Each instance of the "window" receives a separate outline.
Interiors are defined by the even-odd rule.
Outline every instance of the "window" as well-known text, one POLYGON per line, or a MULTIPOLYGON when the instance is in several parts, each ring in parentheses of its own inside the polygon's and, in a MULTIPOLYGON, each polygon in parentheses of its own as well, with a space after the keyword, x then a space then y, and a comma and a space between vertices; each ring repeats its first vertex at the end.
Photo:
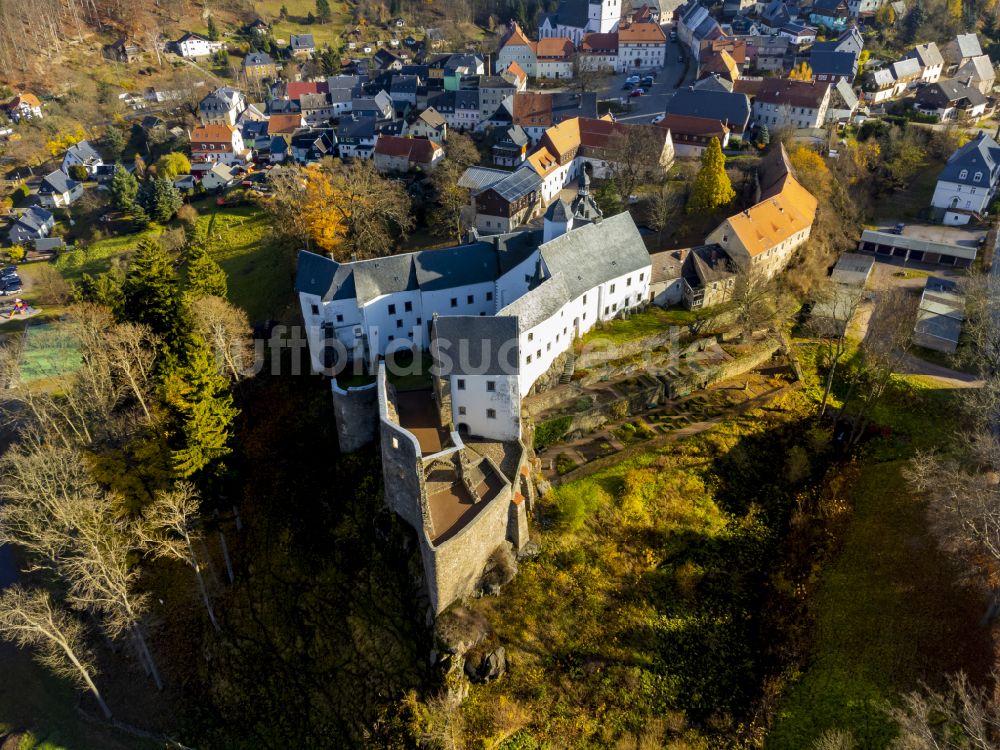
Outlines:
POLYGON ((610 287, 610 293, 614 293, 615 291, 615 284, 611 284, 610 287))
POLYGON ((457 379, 456 384, 457 391, 458 390, 465 390, 465 380, 463 379, 457 379))
POLYGON ((960 171, 959 178, 961 180, 967 179, 968 175, 968 169, 964 169, 960 171))
POLYGON ((398 438, 394 436, 393 438, 392 436, 392 446, 395 450, 399 448, 399 443, 398 438))
POLYGON ((491 408, 487 410, 487 418, 491 419, 495 419, 496 417, 496 410, 491 408))
POLYGON ((644 273, 640 273, 639 278, 639 280, 640 282, 644 280, 644 273))
POLYGON ((632 281, 631 277, 628 277, 626 281, 626 285, 627 287, 631 286, 632 282, 632 281))
POLYGON ((984 173, 977 171, 974 175, 973 179, 975 183, 976 182, 980 182, 984 173))
POLYGON ((416 325, 420 325, 422 324, 422 320, 419 316, 416 320, 416 325))
POLYGON ((495 381, 490 380, 492 381, 487 381, 487 391, 490 392, 495 392, 496 388, 495 387, 495 381))
POLYGON ((526 356, 526 363, 529 364, 532 362, 532 356, 533 355, 529 354, 527 355, 526 356))
POLYGON ((533 339, 533 332, 529 332, 527 338, 528 341, 532 341, 533 339))
POLYGON ((403 326, 403 322, 401 319, 397 319, 396 322, 396 328, 402 328, 403 326))
POLYGON ((394 337, 393 335, 389 335, 388 337, 388 341, 390 342, 394 341, 394 337))
POLYGON ((343 321, 343 315, 341 314, 337 314, 336 317, 336 322, 338 323, 342 323, 343 321))
POLYGON ((466 415, 466 407, 464 406, 459 406, 458 408, 458 412, 460 416, 462 416, 466 415))
POLYGON ((492 301, 493 299, 493 292, 486 292, 486 300, 488 301, 492 301))
POLYGON ((453 308, 457 307, 457 298, 451 298, 450 302, 450 306, 453 308))
MULTIPOLYGON (((552 342, 548 342, 546 345, 546 351, 551 351, 552 342)), ((556 342, 558 342, 559 338, 558 334, 556 337, 556 342)))
POLYGON ((583 304, 586 304, 587 302, 587 296, 585 293, 582 300, 583 304))
POLYGON ((388 307, 388 314, 391 315, 395 315, 396 311, 396 308, 395 304, 389 304, 388 307))
POLYGON ((405 312, 412 312, 412 302, 407 301, 406 303, 405 301, 404 308, 405 312))
POLYGON ((467 303, 469 304, 473 304, 474 302, 474 295, 468 295, 467 298, 467 303))
POLYGON ((607 315, 609 314, 609 307, 607 306, 605 306, 604 310, 604 314, 607 315))
POLYGON ((319 309, 318 305, 312 303, 311 308, 311 312, 313 316, 317 316, 319 313, 319 309))

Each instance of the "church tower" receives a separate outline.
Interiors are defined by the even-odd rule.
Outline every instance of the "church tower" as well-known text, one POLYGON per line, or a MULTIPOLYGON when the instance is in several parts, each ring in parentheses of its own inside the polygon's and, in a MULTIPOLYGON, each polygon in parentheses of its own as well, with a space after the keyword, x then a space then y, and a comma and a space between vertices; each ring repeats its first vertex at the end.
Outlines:
POLYGON ((588 11, 588 25, 590 30, 601 33, 609 33, 617 29, 621 16, 623 0, 590 0, 588 11))

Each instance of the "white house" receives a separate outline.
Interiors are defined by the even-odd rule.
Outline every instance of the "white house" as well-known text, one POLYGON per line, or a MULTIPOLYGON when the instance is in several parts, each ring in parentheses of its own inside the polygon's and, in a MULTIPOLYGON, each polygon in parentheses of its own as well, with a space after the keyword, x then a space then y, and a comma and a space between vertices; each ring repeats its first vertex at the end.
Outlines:
POLYGON ((44 177, 38 190, 38 194, 41 204, 49 208, 65 207, 70 205, 83 195, 83 184, 72 179, 60 169, 52 172, 44 177))
POLYGON ((216 89, 200 101, 198 108, 198 115, 203 123, 223 123, 235 126, 241 115, 247 108, 247 104, 244 94, 239 90, 228 86, 224 86, 216 89))
POLYGON ((932 207, 943 211, 943 223, 954 225, 966 224, 975 216, 981 216, 993 198, 1000 175, 1000 147, 994 139, 981 132, 976 138, 954 152, 949 158, 938 179, 931 202, 932 207))
POLYGON ((191 32, 187 32, 175 43, 175 47, 181 57, 190 58, 195 58, 209 56, 222 49, 224 45, 220 42, 211 41, 197 34, 191 32))
POLYGON ((192 157, 193 161, 202 163, 219 162, 230 165, 246 163, 250 159, 251 153, 245 146, 241 131, 225 123, 212 123, 196 127, 191 133, 190 142, 192 157))
POLYGON ((657 23, 633 23, 620 27, 617 33, 618 41, 618 70, 623 72, 632 69, 662 68, 665 63, 667 39, 662 29, 657 23))
POLYGON ((234 181, 235 177, 232 167, 222 162, 216 162, 208 171, 204 173, 201 179, 202 186, 208 191, 214 191, 229 186, 234 181))
POLYGON ((70 167, 78 165, 83 166, 87 171, 88 175, 94 175, 99 167, 103 166, 103 161, 100 155, 91 145, 87 140, 82 140, 77 143, 72 145, 66 152, 62 163, 62 171, 68 173, 70 167))
POLYGON ((944 62, 943 57, 935 42, 917 45, 904 57, 918 60, 921 69, 920 82, 925 83, 935 83, 941 78, 944 62))
POLYGON ((788 126, 796 128, 818 128, 823 126, 830 100, 830 84, 824 82, 769 78, 765 78, 753 103, 753 116, 756 121, 765 125, 772 130, 788 126))

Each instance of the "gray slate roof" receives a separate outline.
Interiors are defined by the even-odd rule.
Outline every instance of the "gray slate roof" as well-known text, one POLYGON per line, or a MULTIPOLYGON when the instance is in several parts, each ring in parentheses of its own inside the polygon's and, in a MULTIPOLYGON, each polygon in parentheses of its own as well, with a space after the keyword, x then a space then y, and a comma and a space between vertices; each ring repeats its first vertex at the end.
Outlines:
POLYGON ((588 22, 589 0, 561 0, 554 16, 558 24, 579 28, 585 28, 588 22))
POLYGON ((822 74, 834 76, 847 76, 853 79, 855 72, 856 56, 850 52, 819 50, 813 49, 810 55, 809 65, 814 74, 822 74))
POLYGON ((971 57, 975 57, 983 54, 978 37, 975 33, 968 33, 966 34, 960 34, 956 36, 956 40, 959 53, 962 58, 971 57))
POLYGON ((750 106, 748 98, 745 94, 719 91, 691 89, 679 89, 666 107, 666 113, 715 119, 741 129, 746 125, 750 116, 750 106))
POLYGON ((268 54, 263 52, 254 51, 247 54, 243 62, 244 67, 259 66, 270 65, 274 64, 274 60, 268 54))
POLYGON ((943 65, 944 61, 939 49, 934 41, 929 43, 916 45, 907 55, 907 57, 912 57, 918 60, 921 65, 925 68, 943 65))
POLYGON ((315 44, 313 35, 309 34, 300 34, 302 35, 291 34, 289 46, 291 50, 310 50, 315 49, 315 44))
POLYGON ((432 352, 439 352, 447 357, 437 357, 434 372, 438 376, 459 375, 512 375, 518 373, 519 361, 519 350, 516 344, 518 333, 518 323, 516 318, 508 316, 441 316, 435 320, 432 352), (512 346, 506 342, 516 342, 512 346))
POLYGON ((983 132, 979 137, 969 142, 954 152, 949 158, 938 179, 950 182, 975 186, 977 185, 985 187, 994 184, 997 173, 1000 168, 1000 145, 983 132), (975 172, 984 172, 979 182, 974 181, 975 172), (959 178, 963 171, 967 172, 965 178, 959 178))
POLYGON ((15 223, 19 224, 36 232, 42 228, 54 223, 54 217, 52 213, 38 206, 32 206, 23 213, 15 223))
POLYGON ((38 192, 45 194, 61 194, 69 192, 80 183, 70 178, 67 174, 60 169, 52 172, 44 177, 38 192))
POLYGON ((73 145, 67 150, 67 154, 72 154, 85 164, 101 161, 101 157, 98 153, 87 140, 82 140, 73 145))
POLYGON ((971 77, 973 81, 991 81, 995 80, 996 75, 990 58, 986 55, 979 55, 966 62, 954 75, 958 78, 962 78, 971 77))

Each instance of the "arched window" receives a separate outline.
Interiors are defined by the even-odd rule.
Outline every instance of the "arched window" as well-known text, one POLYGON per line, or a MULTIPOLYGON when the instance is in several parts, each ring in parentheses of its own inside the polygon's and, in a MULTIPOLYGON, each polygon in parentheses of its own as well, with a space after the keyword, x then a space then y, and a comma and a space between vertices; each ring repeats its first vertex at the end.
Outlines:
POLYGON ((961 180, 967 179, 968 175, 968 169, 964 169, 960 171, 959 178, 961 180))
POLYGON ((974 174, 973 181, 978 183, 982 180, 983 174, 981 171, 978 171, 974 174))

